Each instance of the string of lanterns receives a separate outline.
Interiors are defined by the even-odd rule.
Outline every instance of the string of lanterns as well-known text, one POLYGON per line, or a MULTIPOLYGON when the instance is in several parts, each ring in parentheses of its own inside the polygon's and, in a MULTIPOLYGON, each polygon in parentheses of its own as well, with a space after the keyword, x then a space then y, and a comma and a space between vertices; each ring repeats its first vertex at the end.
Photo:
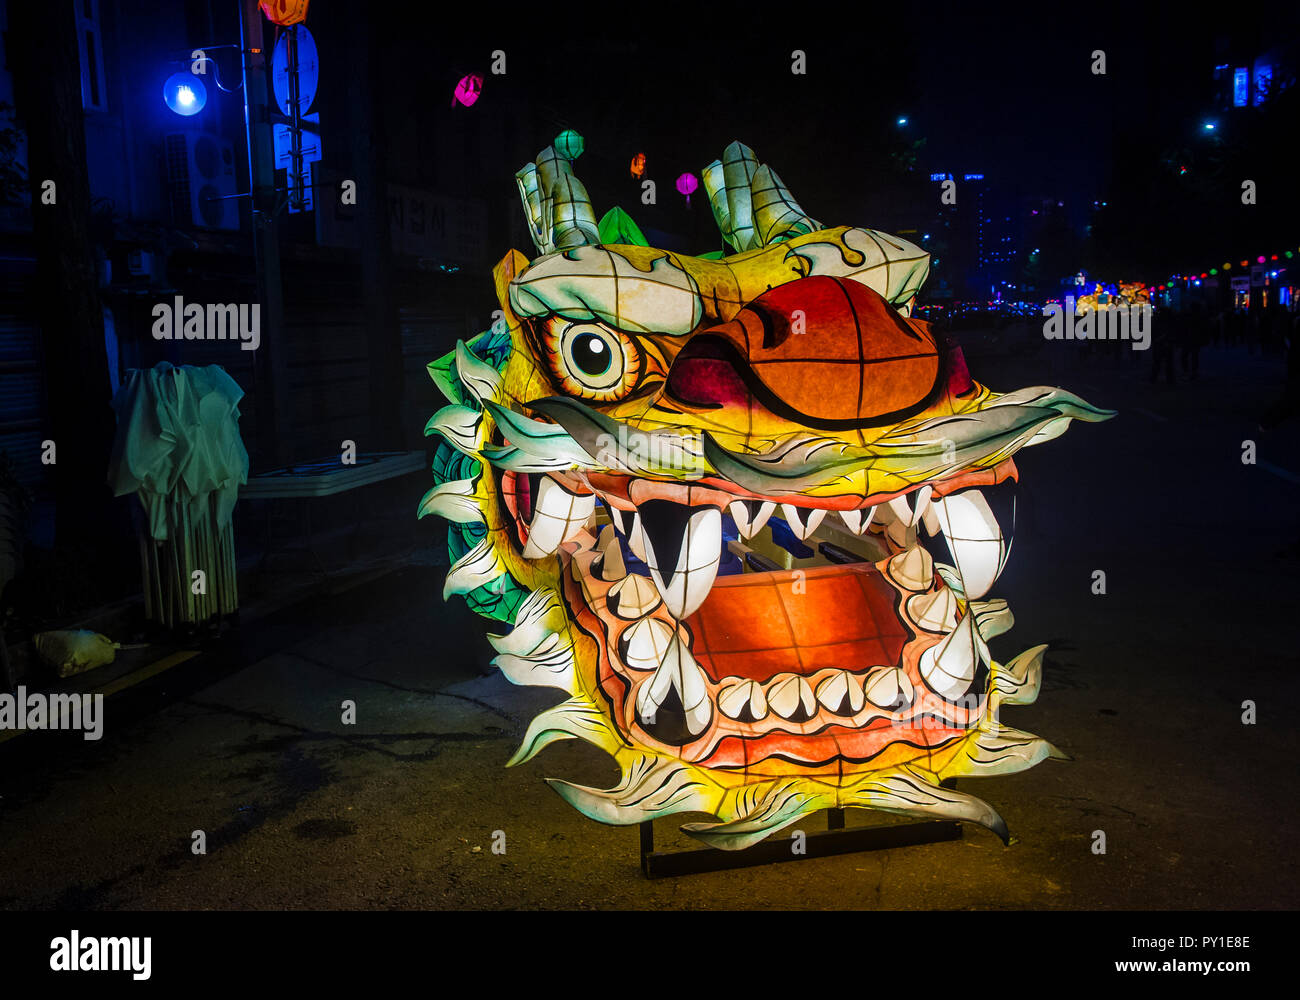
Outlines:
MULTIPOLYGON (((1217 277, 1221 271, 1225 273, 1232 271, 1233 265, 1231 261, 1226 261, 1220 267, 1211 268, 1204 272, 1188 274, 1176 274, 1171 276, 1167 283, 1153 286, 1157 291, 1172 290, 1175 286, 1174 281, 1195 282, 1212 277, 1217 277)), ((1254 264, 1264 264, 1293 259, 1295 250, 1287 249, 1280 254, 1273 254, 1268 256, 1260 255, 1254 259, 1254 264)), ((1248 258, 1240 261, 1239 267, 1246 268, 1251 266, 1252 260, 1248 258)))

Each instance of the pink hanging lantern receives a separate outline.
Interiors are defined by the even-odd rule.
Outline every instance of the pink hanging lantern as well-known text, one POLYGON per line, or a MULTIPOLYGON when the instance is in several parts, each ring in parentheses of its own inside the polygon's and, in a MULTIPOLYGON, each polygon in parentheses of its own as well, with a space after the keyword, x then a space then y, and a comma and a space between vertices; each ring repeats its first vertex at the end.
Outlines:
POLYGON ((457 102, 466 107, 472 106, 479 98, 483 83, 483 77, 478 74, 468 74, 460 79, 455 87, 453 107, 457 102))
POLYGON ((688 172, 680 175, 676 182, 676 187, 679 192, 685 196, 688 208, 690 204, 690 196, 698 187, 698 180, 692 173, 688 172))

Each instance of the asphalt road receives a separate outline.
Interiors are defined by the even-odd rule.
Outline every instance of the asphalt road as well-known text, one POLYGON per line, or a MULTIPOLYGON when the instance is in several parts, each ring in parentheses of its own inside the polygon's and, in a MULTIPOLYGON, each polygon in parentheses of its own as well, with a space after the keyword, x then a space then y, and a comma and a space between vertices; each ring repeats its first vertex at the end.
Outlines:
MULTIPOLYGON (((442 568, 427 558, 339 594, 289 608, 109 707, 104 741, 94 744, 24 735, 0 750, 0 908, 1077 908, 1295 908, 1300 902, 1292 837, 1297 824, 1296 725, 1285 715, 1297 701, 1297 574, 1300 569, 1300 417, 1262 433, 1257 416, 1283 390, 1280 358, 1207 350, 1196 382, 1151 386, 1145 354, 1087 355, 1078 343, 1058 343, 1018 356, 971 357, 973 375, 997 389, 1058 383, 1121 415, 1103 425, 1075 425, 1059 440, 1021 453, 1017 528, 1010 563, 994 594, 1009 599, 1018 623, 993 649, 1003 657, 1049 641, 1044 688, 1036 705, 1007 710, 1005 721, 1048 738, 1076 759, 1046 762, 1020 775, 966 783, 1000 810, 1017 841, 1009 847, 974 827, 960 841, 656 881, 639 874, 637 830, 590 823, 549 791, 545 775, 606 787, 617 778, 611 760, 577 741, 554 744, 525 766, 504 769, 531 716, 560 696, 481 673, 486 648, 477 618, 440 600, 442 568), (1257 442, 1257 465, 1240 461, 1246 438, 1257 442), (340 722, 345 700, 356 702, 356 725, 340 722), (1107 593, 1091 593, 1097 569, 1106 573, 1107 593), (1256 724, 1241 722, 1246 700, 1256 703, 1256 724), (505 833, 505 854, 492 853, 494 830, 505 833), (1092 851, 1098 830, 1106 835, 1106 854, 1092 851), (190 850, 201 829, 207 853, 190 850)), ((666 819, 655 827, 660 848, 694 846, 666 819)), ((412 538, 427 547, 433 528, 412 522, 412 538)), ((851 812, 850 825, 876 821, 851 812)))

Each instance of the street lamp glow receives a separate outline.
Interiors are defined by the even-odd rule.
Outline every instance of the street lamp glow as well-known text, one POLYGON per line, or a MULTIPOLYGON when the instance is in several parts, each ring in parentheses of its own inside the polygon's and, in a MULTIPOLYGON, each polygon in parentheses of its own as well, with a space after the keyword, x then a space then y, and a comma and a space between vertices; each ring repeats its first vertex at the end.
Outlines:
POLYGON ((188 117, 198 113, 206 105, 207 93, 204 84, 195 76, 188 72, 179 72, 168 77, 163 88, 164 101, 170 110, 179 115, 188 117))
POLYGON ((897 124, 900 126, 904 126, 908 124, 908 118, 904 116, 900 116, 897 120, 897 124))
POLYGON ((1216 122, 1208 121, 1202 124, 1205 131, 1214 131, 1216 128, 1216 122))

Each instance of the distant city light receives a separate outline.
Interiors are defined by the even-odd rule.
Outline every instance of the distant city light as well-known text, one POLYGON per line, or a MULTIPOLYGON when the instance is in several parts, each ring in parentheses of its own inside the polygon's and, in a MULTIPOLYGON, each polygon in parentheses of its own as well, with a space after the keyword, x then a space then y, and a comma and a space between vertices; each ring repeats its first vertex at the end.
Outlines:
POLYGON ((1203 123, 1203 129, 1206 131, 1214 131, 1217 125, 1213 122, 1206 121, 1208 122, 1203 123))
POLYGON ((904 116, 900 116, 897 120, 897 124, 900 126, 904 126, 908 124, 908 118, 904 116))

